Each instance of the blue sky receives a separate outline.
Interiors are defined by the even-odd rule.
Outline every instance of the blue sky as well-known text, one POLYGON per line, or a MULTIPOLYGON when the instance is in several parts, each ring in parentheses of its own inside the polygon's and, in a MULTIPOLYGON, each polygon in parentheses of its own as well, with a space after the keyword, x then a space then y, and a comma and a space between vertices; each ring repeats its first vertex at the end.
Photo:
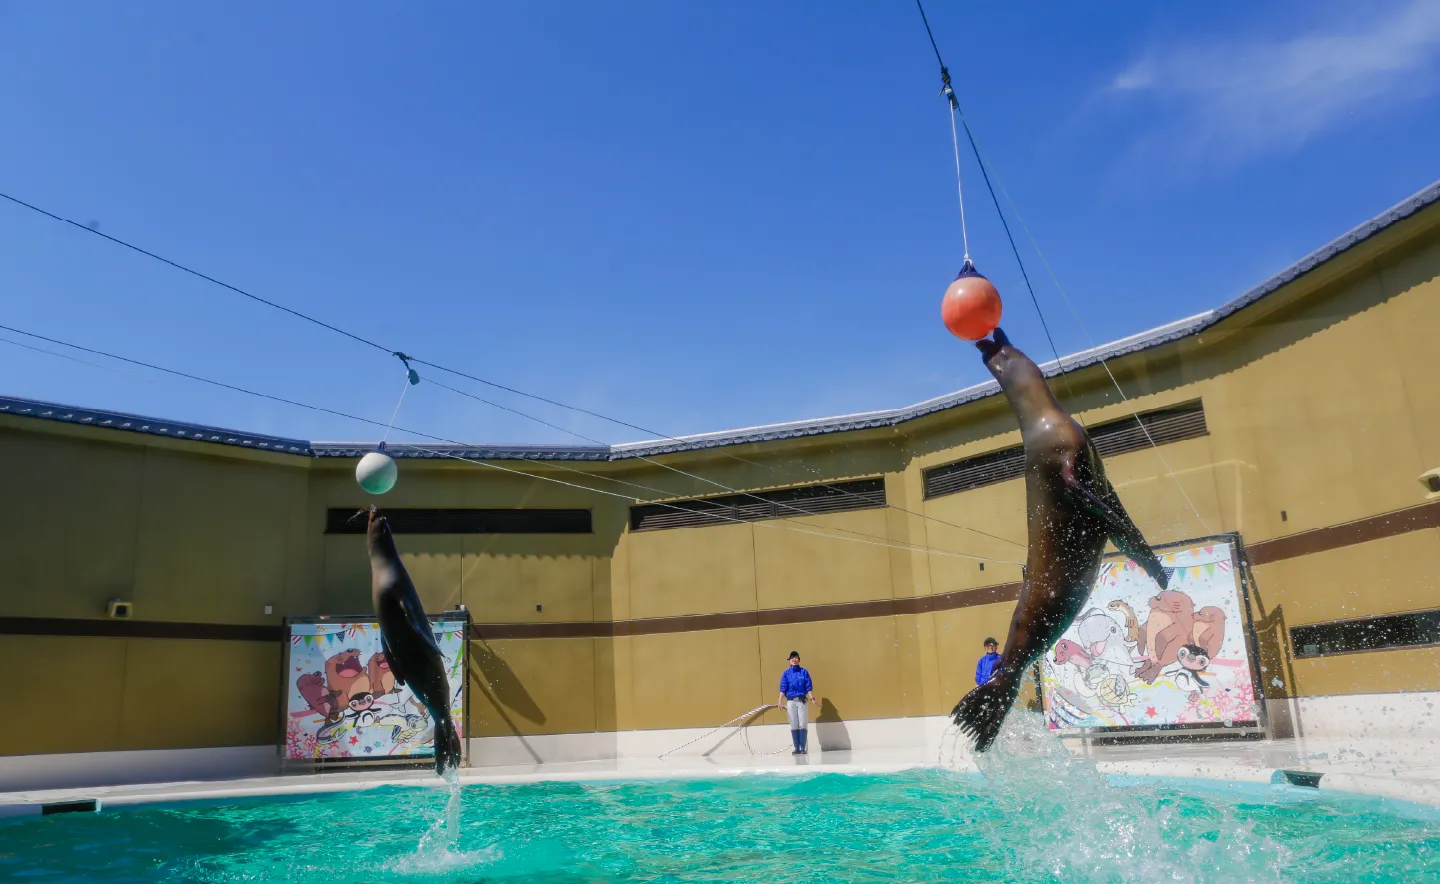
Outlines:
MULTIPOLYGON (((950 337, 939 321, 939 298, 961 261, 949 131, 933 56, 912 3, 840 3, 818 2, 468 4, 0 3, 0 189, 382 343, 513 386, 675 435, 894 406, 945 393, 987 377, 973 349, 950 337)), ((1366 4, 944 3, 932 0, 929 16, 978 136, 1098 343, 1214 307, 1440 176, 1439 5, 1422 0, 1366 4)), ((395 360, 7 203, 0 206, 0 323, 376 419, 388 419, 403 380, 395 360)), ((375 439, 374 429, 169 378, 157 383, 0 344, 0 393, 315 439, 375 439)), ((459 441, 574 442, 574 438, 423 384, 408 395, 399 423, 459 441)), ((973 257, 1006 297, 1006 330, 1037 357, 1048 350, 972 159, 964 156, 973 257)), ((1031 276, 1062 353, 1091 343, 1034 262, 1031 276)), ((643 434, 500 394, 497 399, 606 442, 643 434)))

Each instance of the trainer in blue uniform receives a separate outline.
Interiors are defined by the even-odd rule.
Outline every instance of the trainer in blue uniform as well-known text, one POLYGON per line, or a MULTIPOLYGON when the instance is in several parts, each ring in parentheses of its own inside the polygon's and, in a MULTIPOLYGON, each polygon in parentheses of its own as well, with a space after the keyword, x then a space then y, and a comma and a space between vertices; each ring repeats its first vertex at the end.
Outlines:
POLYGON ((794 747, 793 755, 806 754, 807 742, 808 710, 807 703, 817 703, 813 691, 813 683, 807 670, 802 667, 798 651, 792 651, 789 657, 789 667, 780 678, 778 707, 787 709, 794 747))
POLYGON ((985 654, 978 660, 975 677, 976 685, 982 685, 990 679, 994 669, 1002 657, 998 652, 998 642, 992 637, 987 637, 984 642, 985 654))

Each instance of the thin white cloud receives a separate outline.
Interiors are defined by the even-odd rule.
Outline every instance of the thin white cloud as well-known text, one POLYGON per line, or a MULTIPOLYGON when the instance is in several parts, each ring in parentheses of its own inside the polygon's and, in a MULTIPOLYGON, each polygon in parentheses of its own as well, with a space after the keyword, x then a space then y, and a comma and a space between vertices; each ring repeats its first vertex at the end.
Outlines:
POLYGON ((1440 48, 1440 0, 1410 0, 1381 9, 1351 10, 1358 18, 1283 39, 1239 38, 1201 44, 1157 46, 1111 81, 1111 94, 1134 96, 1148 95, 1163 103, 1164 113, 1175 115, 1164 133, 1165 140, 1175 139, 1180 150, 1235 160, 1258 154, 1293 149, 1360 112, 1369 112, 1426 96, 1434 87, 1440 48))

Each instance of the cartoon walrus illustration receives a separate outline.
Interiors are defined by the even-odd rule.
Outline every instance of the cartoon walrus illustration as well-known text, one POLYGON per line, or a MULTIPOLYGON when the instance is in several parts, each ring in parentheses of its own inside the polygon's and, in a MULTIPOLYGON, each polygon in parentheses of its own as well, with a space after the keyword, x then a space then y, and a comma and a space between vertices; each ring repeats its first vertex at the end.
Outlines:
POLYGON ((372 599, 381 628, 382 651, 397 684, 409 686, 428 711, 433 722, 436 771, 442 776, 459 767, 462 751, 459 735, 451 715, 451 692, 446 675, 446 664, 417 592, 403 565, 387 520, 372 506, 369 515, 367 541, 372 577, 372 599))
POLYGON ((350 647, 328 658, 325 664, 328 688, 336 697, 340 708, 361 711, 368 708, 373 702, 370 679, 360 661, 360 650, 350 647))
POLYGON ((1225 622, 1224 611, 1210 605, 1196 612, 1192 598, 1184 592, 1166 590, 1149 599, 1150 612, 1141 637, 1139 652, 1147 656, 1148 660, 1137 673, 1137 677, 1152 683, 1162 669, 1175 662, 1178 649, 1186 644, 1193 644, 1203 649, 1210 658, 1218 652, 1223 641, 1225 622))
POLYGON ((1028 536, 1027 570, 1002 656, 990 680, 970 691, 951 712, 957 725, 974 740, 977 753, 989 749, 1016 698, 1024 670, 1052 646, 1080 612, 1089 595, 1107 539, 1139 565, 1163 588, 1168 585, 1169 575, 1129 516, 1106 476, 1101 460, 1086 432, 1057 402, 1038 366, 1012 344, 998 327, 990 340, 976 342, 985 364, 999 383, 1019 422, 1024 447, 1028 536))

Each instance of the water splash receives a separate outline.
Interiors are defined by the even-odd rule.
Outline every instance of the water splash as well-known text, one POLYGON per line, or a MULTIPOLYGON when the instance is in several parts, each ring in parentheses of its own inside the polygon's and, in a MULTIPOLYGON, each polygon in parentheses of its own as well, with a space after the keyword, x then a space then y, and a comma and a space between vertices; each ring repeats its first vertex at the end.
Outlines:
POLYGON ((461 803, 463 791, 458 770, 452 768, 443 775, 448 787, 448 794, 444 810, 421 838, 416 853, 399 858, 387 867, 392 871, 408 874, 430 875, 457 871, 498 861, 503 853, 494 845, 478 850, 458 850, 461 832, 461 803))
POLYGON ((973 759, 987 783, 993 811, 1010 818, 1031 820, 1047 837, 1022 841, 1012 846, 1016 868, 1033 877, 1091 881, 1154 880, 1192 880, 1198 869, 1245 869, 1249 875, 1235 880, 1279 880, 1291 859, 1291 851, 1236 817, 1229 802, 1192 801, 1185 809, 1153 783, 1121 787, 1111 783, 1091 759, 1073 756, 1047 727, 1041 714, 1012 711, 992 750, 973 759), (1183 827, 1192 832, 1200 819, 1201 837, 1177 838, 1183 815, 1183 827))

